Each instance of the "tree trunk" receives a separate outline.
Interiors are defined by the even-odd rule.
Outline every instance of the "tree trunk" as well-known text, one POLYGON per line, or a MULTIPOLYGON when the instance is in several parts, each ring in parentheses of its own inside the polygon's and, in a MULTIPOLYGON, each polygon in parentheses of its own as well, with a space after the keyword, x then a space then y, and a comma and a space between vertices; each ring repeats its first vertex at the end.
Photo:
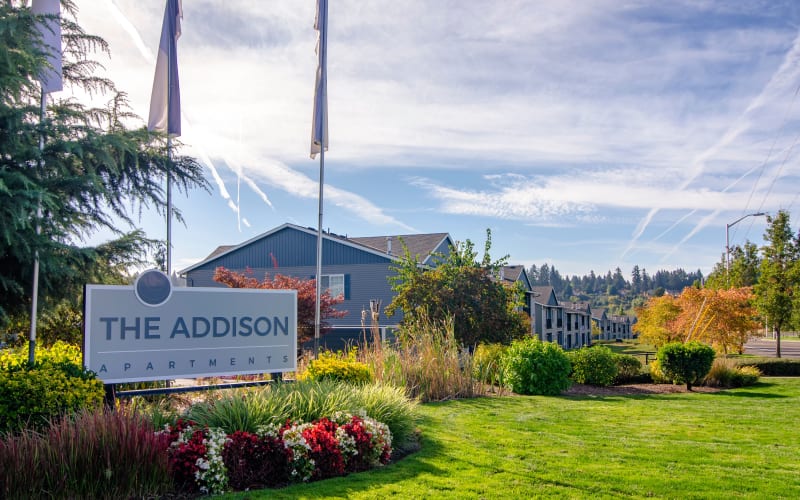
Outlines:
POLYGON ((776 356, 777 358, 781 358, 781 345, 780 328, 779 326, 775 328, 776 336, 776 356))

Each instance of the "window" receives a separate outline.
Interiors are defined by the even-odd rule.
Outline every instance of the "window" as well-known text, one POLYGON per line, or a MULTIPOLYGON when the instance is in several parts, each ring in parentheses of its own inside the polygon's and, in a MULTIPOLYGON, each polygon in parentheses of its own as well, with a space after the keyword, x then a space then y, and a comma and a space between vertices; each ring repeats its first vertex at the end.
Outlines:
POLYGON ((321 284, 320 283, 322 292, 328 291, 333 298, 340 296, 344 296, 345 292, 345 279, 343 274, 338 274, 334 275, 322 275, 321 284))

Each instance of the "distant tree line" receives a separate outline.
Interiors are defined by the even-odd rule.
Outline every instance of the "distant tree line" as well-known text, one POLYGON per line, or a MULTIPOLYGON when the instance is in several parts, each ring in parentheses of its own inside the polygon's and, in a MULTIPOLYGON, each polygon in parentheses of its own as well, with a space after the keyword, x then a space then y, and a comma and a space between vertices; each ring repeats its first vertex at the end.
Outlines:
POLYGON ((592 270, 586 275, 563 276, 554 266, 546 263, 539 266, 533 265, 526 271, 533 286, 552 286, 556 294, 560 299, 568 301, 587 301, 596 306, 604 306, 609 308, 612 314, 629 314, 632 308, 642 303, 643 299, 636 301, 636 297, 662 295, 666 292, 678 294, 686 287, 701 283, 705 280, 701 271, 688 272, 680 268, 673 270, 659 270, 651 275, 645 269, 635 265, 632 270, 630 279, 626 279, 619 267, 612 271, 598 275, 592 270))

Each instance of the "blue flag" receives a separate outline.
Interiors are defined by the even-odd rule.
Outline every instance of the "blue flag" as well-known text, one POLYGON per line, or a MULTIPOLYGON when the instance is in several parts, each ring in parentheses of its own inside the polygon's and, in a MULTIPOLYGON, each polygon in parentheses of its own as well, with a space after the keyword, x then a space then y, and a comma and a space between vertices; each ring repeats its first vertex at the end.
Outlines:
POLYGON ((182 9, 181 0, 167 0, 157 58, 155 74, 152 91, 148 124, 148 130, 154 130, 166 132, 171 136, 181 136, 180 95, 177 56, 177 40, 181 34, 181 27, 182 9))
POLYGON ((317 45, 318 63, 316 78, 312 124, 311 151, 311 159, 315 158, 322 148, 326 151, 328 150, 327 76, 327 30, 328 0, 318 0, 315 28, 319 32, 317 45))
MULTIPOLYGON (((43 69, 39 77, 44 93, 63 90, 62 77, 62 59, 61 26, 59 20, 51 18, 37 24, 37 29, 41 35, 49 66, 43 69)), ((60 16, 60 0, 33 0, 31 8, 32 13, 39 15, 60 16)))

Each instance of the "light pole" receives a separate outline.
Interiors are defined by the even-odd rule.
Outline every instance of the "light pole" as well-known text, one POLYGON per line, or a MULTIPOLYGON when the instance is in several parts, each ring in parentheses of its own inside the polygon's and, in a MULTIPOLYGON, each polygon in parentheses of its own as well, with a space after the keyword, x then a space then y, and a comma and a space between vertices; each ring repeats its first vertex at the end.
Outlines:
POLYGON ((769 214, 762 212, 755 213, 747 214, 741 217, 733 222, 726 225, 726 284, 729 285, 730 254, 729 235, 729 231, 731 227, 748 217, 755 216, 765 216, 769 214))

